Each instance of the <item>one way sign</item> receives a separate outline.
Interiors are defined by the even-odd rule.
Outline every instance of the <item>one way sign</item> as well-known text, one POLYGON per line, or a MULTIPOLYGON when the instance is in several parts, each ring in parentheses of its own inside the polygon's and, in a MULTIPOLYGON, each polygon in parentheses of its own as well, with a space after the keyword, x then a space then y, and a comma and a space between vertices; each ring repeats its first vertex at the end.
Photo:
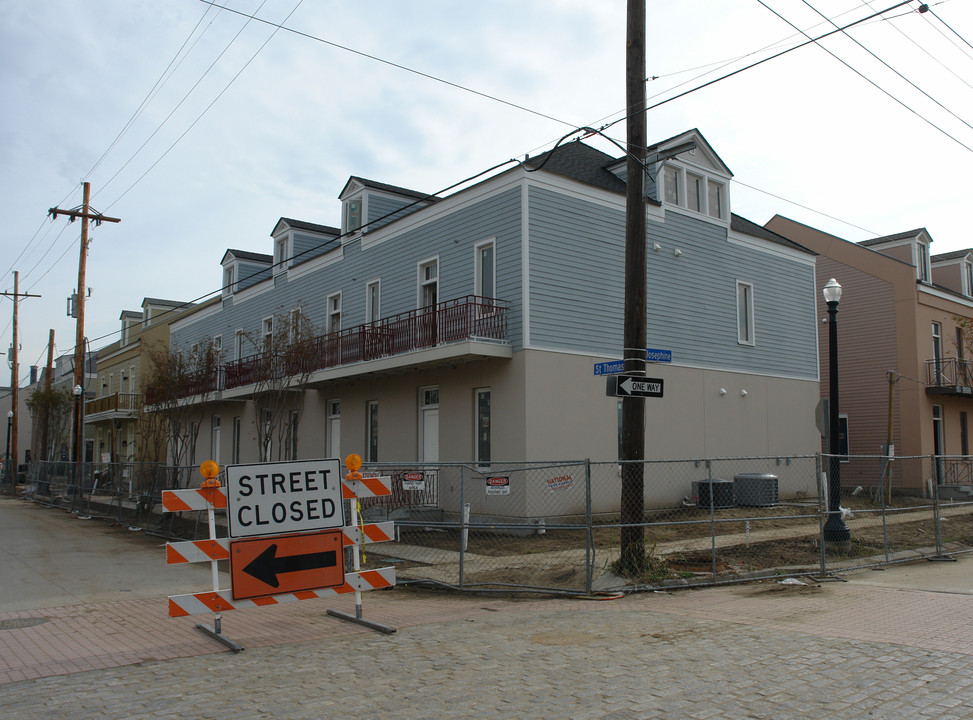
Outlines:
POLYGON ((625 397, 663 397, 663 379, 646 377, 634 375, 616 375, 607 377, 606 393, 608 396, 625 397))

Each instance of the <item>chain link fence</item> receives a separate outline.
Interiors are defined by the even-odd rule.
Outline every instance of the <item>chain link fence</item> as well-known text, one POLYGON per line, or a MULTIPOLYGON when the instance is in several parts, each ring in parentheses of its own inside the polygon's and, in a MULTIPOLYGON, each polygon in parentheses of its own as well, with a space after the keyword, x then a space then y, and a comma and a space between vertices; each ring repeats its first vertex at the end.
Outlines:
MULTIPOLYGON (((364 568, 395 565, 399 583, 428 583, 469 590, 585 594, 739 582, 764 577, 822 577, 832 573, 916 559, 940 557, 973 549, 973 457, 840 457, 842 516, 852 540, 841 548, 822 542, 827 509, 828 456, 671 460, 626 464, 610 462, 491 463, 488 467, 467 463, 366 464, 364 473, 392 477, 392 495, 366 499, 345 509, 359 522, 395 521, 395 540, 365 546, 364 568), (618 562, 633 535, 639 539, 646 560, 637 573, 618 574, 618 562), (634 499, 621 496, 641 478, 642 496, 634 499)), ((161 513, 161 490, 199 485, 199 469, 130 464, 33 463, 23 492, 30 499, 88 516, 100 516, 170 538, 200 539, 208 535, 205 513, 161 513)))

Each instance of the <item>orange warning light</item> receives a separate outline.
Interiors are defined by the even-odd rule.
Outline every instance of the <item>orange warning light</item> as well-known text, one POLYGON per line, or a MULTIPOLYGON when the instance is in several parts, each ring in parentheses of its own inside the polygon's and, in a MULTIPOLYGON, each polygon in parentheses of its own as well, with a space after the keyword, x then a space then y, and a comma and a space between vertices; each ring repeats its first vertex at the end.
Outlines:
POLYGON ((207 460, 202 463, 199 470, 205 479, 201 485, 202 488, 216 488, 220 487, 220 482, 216 479, 220 471, 219 464, 212 460, 207 460))
POLYGON ((352 453, 347 456, 345 462, 347 468, 352 472, 357 472, 361 468, 362 464, 362 459, 359 455, 352 453))

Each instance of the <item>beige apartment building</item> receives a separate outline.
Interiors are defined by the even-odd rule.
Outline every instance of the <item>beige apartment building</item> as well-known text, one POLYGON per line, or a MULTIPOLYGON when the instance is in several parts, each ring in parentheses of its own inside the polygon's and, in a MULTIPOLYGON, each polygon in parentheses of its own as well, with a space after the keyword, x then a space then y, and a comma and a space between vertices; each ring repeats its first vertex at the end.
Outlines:
POLYGON ((98 463, 131 462, 157 462, 166 460, 164 439, 147 437, 140 429, 139 416, 143 402, 142 383, 150 371, 152 352, 167 352, 169 347, 169 324, 195 306, 184 302, 152 298, 144 298, 141 311, 125 310, 120 315, 121 327, 118 341, 98 350, 97 378, 89 387, 92 397, 85 402, 85 422, 88 437, 93 444, 93 462, 98 463))
MULTIPOLYGON (((924 228, 861 242, 853 243, 777 215, 765 227, 818 253, 816 264, 818 317, 826 320, 827 309, 820 289, 833 276, 843 287, 838 314, 839 408, 842 419, 843 443, 850 455, 882 455, 889 438, 890 415, 893 453, 893 482, 905 489, 925 490, 931 481, 940 485, 969 484, 969 463, 946 460, 947 456, 970 455, 970 419, 973 414, 973 325, 973 249, 932 256, 932 238, 924 228), (913 456, 924 456, 923 461, 904 459, 913 456)), ((870 486, 880 463, 850 461, 843 471, 843 485, 853 487, 852 482, 870 486)), ((822 398, 829 394, 829 353, 826 324, 819 328, 819 356, 822 398)))

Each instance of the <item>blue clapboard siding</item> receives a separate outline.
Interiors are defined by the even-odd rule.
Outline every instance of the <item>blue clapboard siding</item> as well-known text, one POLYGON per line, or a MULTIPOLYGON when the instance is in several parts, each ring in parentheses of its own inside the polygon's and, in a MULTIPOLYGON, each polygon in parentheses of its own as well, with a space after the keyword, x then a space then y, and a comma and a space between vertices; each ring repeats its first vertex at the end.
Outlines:
POLYGON ((417 211, 429 203, 424 201, 417 202, 413 199, 370 193, 368 197, 366 222, 369 223, 364 232, 372 232, 400 218, 417 211))
POLYGON ((319 256, 334 249, 340 248, 340 239, 336 236, 329 236, 320 234, 293 232, 292 255, 294 264, 302 263, 319 256))
MULTIPOLYGON (((726 227, 669 210, 663 223, 649 221, 647 263, 647 346, 672 350, 675 363, 774 374, 816 378, 813 266, 809 258, 804 262, 729 242, 726 227), (756 346, 740 345, 737 341, 736 286, 738 280, 754 284, 756 346), (663 248, 657 252, 651 250, 657 241, 663 248)), ((623 344, 624 283, 624 212, 532 186, 529 199, 531 345, 619 357, 623 344)))
POLYGON ((327 297, 340 291, 342 302, 342 327, 351 327, 365 322, 365 290, 367 283, 377 278, 381 280, 381 313, 383 317, 413 310, 417 307, 418 263, 435 256, 439 257, 439 299, 444 300, 474 294, 474 245, 494 237, 496 244, 497 296, 510 302, 508 317, 508 337, 515 346, 520 346, 521 310, 520 306, 521 254, 520 192, 517 188, 463 206, 449 214, 363 250, 360 239, 347 242, 341 248, 342 260, 300 277, 288 279, 285 273, 278 274, 272 289, 241 301, 239 295, 223 305, 222 310, 173 331, 172 346, 179 348, 222 334, 225 347, 231 352, 229 340, 238 329, 256 334, 264 317, 287 312, 300 305, 305 316, 320 330, 326 325, 327 297))
POLYGON ((268 265, 260 263, 256 263, 244 260, 237 260, 237 277, 238 281, 235 287, 234 292, 242 290, 271 277, 271 269, 268 265))

